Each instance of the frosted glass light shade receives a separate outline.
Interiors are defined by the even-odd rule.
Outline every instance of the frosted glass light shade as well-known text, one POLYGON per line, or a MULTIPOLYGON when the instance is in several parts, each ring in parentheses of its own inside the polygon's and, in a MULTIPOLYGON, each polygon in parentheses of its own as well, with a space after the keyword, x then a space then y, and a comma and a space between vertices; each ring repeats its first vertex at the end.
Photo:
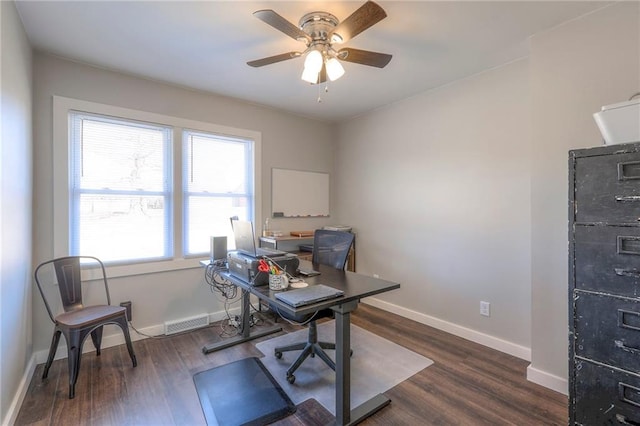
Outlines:
POLYGON ((312 50, 307 54, 304 65, 306 71, 308 68, 310 72, 312 71, 316 73, 319 73, 322 67, 323 61, 323 57, 321 52, 317 50, 312 50))
POLYGON ((318 72, 314 71, 307 67, 305 67, 302 74, 301 79, 307 82, 312 84, 316 84, 318 81, 318 72))
POLYGON ((345 72, 344 68, 336 58, 330 58, 326 63, 326 69, 328 78, 332 81, 339 79, 345 72))

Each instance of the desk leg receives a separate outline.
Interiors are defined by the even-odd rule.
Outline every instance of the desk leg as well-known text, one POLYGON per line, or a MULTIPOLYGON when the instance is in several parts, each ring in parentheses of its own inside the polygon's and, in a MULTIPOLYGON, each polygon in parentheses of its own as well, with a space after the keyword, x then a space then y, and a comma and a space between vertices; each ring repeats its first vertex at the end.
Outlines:
POLYGON ((275 326, 252 332, 250 330, 250 292, 242 289, 241 320, 241 333, 235 336, 216 343, 204 346, 202 352, 206 354, 223 349, 264 336, 282 331, 282 327, 275 326))
POLYGON ((336 424, 343 425, 349 424, 350 420, 350 381, 351 377, 350 360, 350 311, 344 312, 336 311, 335 320, 336 352, 336 406, 336 424))
POLYGON ((359 301, 356 301, 331 308, 335 311, 336 357, 336 425, 354 425, 362 421, 390 403, 390 399, 383 395, 379 394, 352 410, 350 399, 351 376, 350 359, 350 315, 357 307, 359 301))

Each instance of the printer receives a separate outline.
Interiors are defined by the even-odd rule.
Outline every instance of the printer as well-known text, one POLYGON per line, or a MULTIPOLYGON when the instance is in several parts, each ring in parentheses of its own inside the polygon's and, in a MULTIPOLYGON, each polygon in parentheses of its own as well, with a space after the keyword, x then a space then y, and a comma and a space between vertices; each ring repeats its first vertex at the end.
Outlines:
MULTIPOLYGON (((269 281, 269 273, 258 271, 259 262, 263 257, 256 257, 237 251, 230 251, 227 256, 228 269, 230 274, 239 279, 254 286, 266 285, 269 281)), ((285 254, 274 256, 269 256, 268 259, 280 268, 290 274, 294 275, 298 269, 299 263, 299 259, 297 255, 292 253, 283 253, 285 254)))

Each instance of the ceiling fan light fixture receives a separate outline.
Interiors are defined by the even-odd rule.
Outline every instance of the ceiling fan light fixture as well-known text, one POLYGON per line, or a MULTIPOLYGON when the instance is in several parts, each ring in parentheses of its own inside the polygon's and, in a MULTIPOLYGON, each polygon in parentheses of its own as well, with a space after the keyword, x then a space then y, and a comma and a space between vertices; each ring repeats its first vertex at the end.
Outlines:
POLYGON ((279 31, 299 42, 303 42, 306 47, 302 53, 294 51, 247 62, 249 66, 260 67, 304 56, 304 69, 301 76, 302 80, 314 85, 337 80, 345 74, 342 61, 380 68, 384 68, 391 60, 392 55, 371 51, 349 48, 335 49, 332 44, 339 44, 348 42, 358 35, 386 17, 386 12, 372 0, 368 0, 342 21, 332 14, 321 11, 310 12, 301 17, 297 26, 292 23, 274 11, 269 9, 259 10, 253 13, 257 18, 279 31))
POLYGON ((306 55, 304 66, 306 72, 307 68, 310 72, 314 72, 315 74, 319 73, 322 67, 323 61, 323 56, 321 52, 317 50, 312 50, 306 55))
POLYGON ((340 77, 344 75, 345 71, 343 67, 339 61, 335 58, 331 58, 326 61, 326 69, 328 78, 332 81, 339 79, 340 77))
POLYGON ((318 77, 319 73, 307 67, 305 67, 302 74, 301 79, 311 84, 316 84, 318 81, 318 77))

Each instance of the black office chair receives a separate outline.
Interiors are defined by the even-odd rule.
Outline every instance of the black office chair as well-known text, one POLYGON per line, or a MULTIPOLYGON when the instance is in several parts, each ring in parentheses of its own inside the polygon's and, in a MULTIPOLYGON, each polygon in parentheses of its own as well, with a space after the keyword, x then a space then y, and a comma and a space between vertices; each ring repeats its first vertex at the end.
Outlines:
MULTIPOLYGON (((69 387, 69 400, 75 397, 75 386, 80 368, 83 343, 90 334, 98 356, 100 355, 103 326, 107 324, 116 324, 122 329, 134 368, 138 364, 133 349, 128 328, 125 308, 111 305, 104 264, 98 259, 91 256, 69 256, 50 260, 40 264, 34 272, 34 277, 48 313, 55 326, 49 353, 44 369, 42 379, 46 378, 54 358, 61 334, 65 336, 68 353, 69 387), (85 306, 83 302, 82 289, 83 275, 87 275, 85 281, 94 280, 103 282, 107 305, 102 304, 85 306), (57 285, 58 291, 53 290, 57 285), (53 304, 56 314, 52 309, 53 304)), ((96 293, 95 288, 86 287, 87 292, 96 293)))
MULTIPOLYGON (((296 317, 280 312, 282 316, 291 321, 299 323, 308 323, 309 331, 307 341, 281 347, 275 348, 274 353, 279 360, 284 352, 302 350, 299 356, 286 372, 287 381, 292 384, 296 381, 294 373, 307 357, 318 355, 329 367, 335 371, 335 363, 324 350, 335 350, 335 343, 323 342, 318 341, 317 326, 316 321, 323 318, 333 317, 333 312, 330 308, 302 317, 296 317)), ((314 243, 311 261, 315 264, 320 264, 343 270, 346 264, 350 250, 354 240, 354 234, 347 232, 324 230, 316 230, 314 234, 314 243)))

